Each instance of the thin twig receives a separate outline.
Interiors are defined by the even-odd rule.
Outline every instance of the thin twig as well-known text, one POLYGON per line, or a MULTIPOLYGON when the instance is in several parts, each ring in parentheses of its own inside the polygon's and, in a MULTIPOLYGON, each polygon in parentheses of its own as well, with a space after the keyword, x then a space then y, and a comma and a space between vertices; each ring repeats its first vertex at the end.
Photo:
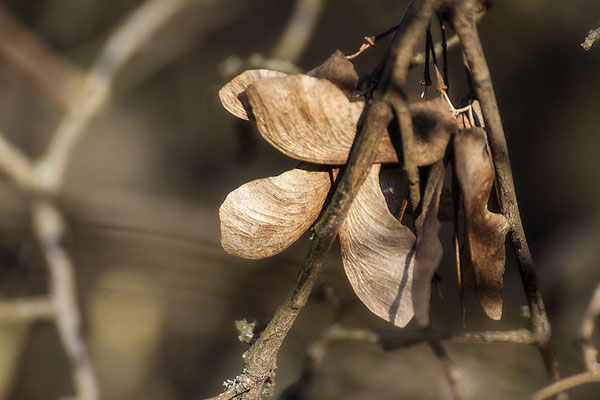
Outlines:
POLYGON ((525 398, 525 400, 543 400, 560 394, 575 387, 590 383, 600 383, 600 373, 598 372, 588 371, 581 374, 571 376, 555 382, 551 385, 545 387, 539 391, 525 398))
POLYGON ((461 400, 465 398, 460 387, 460 373, 450 358, 448 353, 444 346, 438 341, 430 341, 428 344, 437 360, 441 366, 451 391, 454 400, 461 400))
POLYGON ((588 34, 585 39, 580 45, 585 51, 589 51, 595 42, 600 39, 600 27, 597 28, 589 31, 588 34))
POLYGON ((520 216, 506 140, 488 67, 479 38, 473 16, 474 3, 467 1, 454 13, 453 24, 461 40, 463 47, 472 75, 476 93, 480 102, 487 129, 488 138, 495 166, 501 210, 503 215, 507 217, 511 227, 510 238, 517 261, 531 317, 531 330, 535 337, 551 381, 556 381, 560 379, 560 369, 554 349, 551 343, 551 327, 547 316, 536 273, 535 268, 520 216))
POLYGON ((580 342, 584 360, 587 371, 583 373, 560 380, 542 389, 526 398, 526 400, 540 400, 557 395, 572 388, 586 384, 595 382, 600 383, 600 365, 598 362, 598 350, 592 343, 591 338, 596 324, 596 320, 600 314, 600 284, 598 284, 591 298, 582 322, 580 333, 580 342))
POLYGON ((598 362, 598 349, 592 344, 592 336, 598 316, 600 315, 600 284, 598 284, 592 296, 581 325, 580 332, 580 342, 586 368, 590 371, 600 372, 600 365, 598 362))
POLYGON ((147 0, 132 13, 109 38, 93 67, 87 75, 79 93, 74 98, 64 117, 60 122, 53 135, 47 150, 42 157, 36 164, 36 172, 41 188, 48 193, 56 193, 61 186, 73 147, 84 133, 91 120, 101 111, 108 100, 117 74, 130 60, 135 53, 148 42, 157 31, 178 12, 189 4, 191 0, 147 0))
POLYGON ((61 214, 52 202, 40 199, 32 203, 32 222, 33 230, 44 253, 49 271, 49 297, 54 309, 56 322, 60 338, 69 360, 78 398, 85 400, 96 400, 100 398, 98 387, 93 368, 86 345, 81 335, 80 311, 77 304, 73 262, 69 255, 63 247, 61 242, 64 236, 64 222, 61 214))
POLYGON ((33 186, 33 171, 31 163, 27 156, 23 153, 15 146, 8 141, 4 133, 0 131, 0 169, 12 182, 14 184, 22 190, 28 192, 33 186))
POLYGON ((33 297, 29 298, 21 298, 13 300, 8 300, 0 301, 0 324, 19 322, 30 322, 38 320, 50 320, 55 317, 54 308, 52 304, 47 297, 33 297))
POLYGON ((0 136, 0 166, 12 181, 32 196, 31 212, 33 230, 44 253, 49 271, 49 301, 52 305, 59 334, 70 364, 77 397, 82 400, 96 400, 100 398, 98 386, 88 350, 81 334, 80 310, 78 310, 73 262, 62 244, 65 229, 63 215, 46 194, 56 194, 59 190, 74 146, 91 120, 102 108, 107 101, 116 75, 131 58, 134 53, 147 42, 159 28, 186 5, 191 0, 175 0, 167 2, 160 0, 148 0, 132 13, 108 40, 96 63, 87 76, 77 96, 72 98, 67 111, 43 156, 33 167, 27 157, 0 136))
POLYGON ((535 344, 535 338, 530 331, 526 329, 522 329, 503 331, 478 331, 460 330, 418 329, 416 330, 407 330, 377 331, 376 333, 382 346, 387 349, 391 349, 409 346, 416 343, 427 342, 433 340, 466 343, 500 343, 522 345, 531 345, 535 344))
POLYGON ((325 5, 325 0, 296 0, 293 12, 273 52, 273 56, 278 59, 285 60, 296 64, 304 51, 312 35, 319 18, 325 5))

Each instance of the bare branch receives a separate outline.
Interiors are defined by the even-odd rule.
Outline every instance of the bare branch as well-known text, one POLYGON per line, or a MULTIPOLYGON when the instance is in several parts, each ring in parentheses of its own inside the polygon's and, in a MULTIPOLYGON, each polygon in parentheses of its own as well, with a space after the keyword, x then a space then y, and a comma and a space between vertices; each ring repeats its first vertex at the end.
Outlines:
POLYGON ((12 323, 17 322, 31 322, 37 320, 50 320, 55 317, 54 308, 49 299, 45 297, 34 297, 30 298, 23 298, 12 300, 5 300, 0 302, 0 325, 8 322, 12 323))
POLYGON ((293 12, 273 52, 273 57, 294 63, 298 62, 311 37, 325 4, 325 0, 296 0, 293 12))
POLYGON ((506 140, 489 71, 473 17, 474 2, 467 1, 461 4, 461 8, 454 13, 453 23, 462 44, 472 75, 477 96, 480 102, 487 129, 489 143, 493 156, 496 174, 501 211, 507 218, 511 226, 510 237, 517 261, 531 317, 531 329, 536 339, 549 376, 552 382, 560 379, 559 365, 551 341, 551 327, 547 316, 534 265, 520 216, 506 140))
POLYGON ((391 349, 409 346, 416 343, 434 340, 467 343, 502 343, 524 345, 531 345, 535 344, 535 338, 530 331, 526 329, 522 329, 503 331, 491 331, 443 330, 422 329, 418 330, 404 330, 382 331, 376 332, 380 342, 386 349, 391 349))
POLYGON ((543 400, 560 394, 575 387, 594 382, 600 382, 600 373, 598 372, 589 371, 584 373, 572 376, 558 381, 525 398, 525 400, 543 400))
POLYGON ((54 193, 60 188, 73 147, 86 130, 90 122, 103 108, 108 100, 117 74, 131 59, 134 54, 149 41, 156 32, 178 12, 189 4, 192 0, 147 0, 132 13, 109 38, 93 67, 87 75, 79 93, 75 96, 66 113, 57 128, 46 152, 36 165, 36 174, 42 188, 49 193, 54 193))
POLYGON ((586 367, 590 372, 592 371, 600 373, 600 365, 598 362, 598 351, 592 342, 592 336, 598 316, 600 315, 600 284, 598 284, 592 296, 581 325, 580 332, 580 342, 586 367))
POLYGON ((583 373, 560 380, 542 389, 526 398, 526 400, 541 400, 559 394, 575 387, 594 382, 600 383, 600 365, 598 362, 598 350, 592 343, 591 339, 595 326, 596 320, 600 314, 600 284, 598 284, 592 296, 581 325, 580 334, 580 343, 587 371, 583 373))
POLYGON ((64 220, 57 208, 48 200, 38 199, 32 203, 32 220, 33 230, 44 253, 49 272, 50 285, 49 296, 55 312, 58 332, 70 363, 78 398, 85 400, 96 400, 100 398, 93 368, 86 345, 81 335, 80 311, 77 304, 73 262, 61 243, 64 236, 64 220))
POLYGON ((44 44, 35 34, 31 32, 10 14, 4 7, 0 5, 0 59, 6 63, 11 71, 23 78, 26 82, 43 94, 61 105, 66 106, 72 101, 72 96, 83 78, 83 72, 75 65, 58 55, 44 44))
POLYGON ((27 192, 33 187, 33 172, 31 163, 27 156, 20 151, 17 147, 8 142, 3 132, 0 132, 0 170, 18 187, 27 192))
POLYGON ((454 400, 461 400, 465 398, 460 387, 460 373, 450 358, 448 353, 444 346, 438 341, 430 341, 429 346, 441 366, 451 391, 453 396, 454 400))

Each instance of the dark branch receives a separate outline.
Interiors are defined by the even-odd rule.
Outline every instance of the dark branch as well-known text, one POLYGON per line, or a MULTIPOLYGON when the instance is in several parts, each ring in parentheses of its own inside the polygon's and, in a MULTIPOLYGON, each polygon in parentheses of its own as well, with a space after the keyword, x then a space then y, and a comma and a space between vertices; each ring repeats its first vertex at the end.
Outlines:
POLYGON ((560 379, 559 365, 553 347, 550 342, 551 336, 551 327, 547 316, 536 273, 535 268, 520 216, 506 140, 489 71, 473 17, 474 2, 465 1, 454 14, 453 24, 460 38, 471 72, 476 93, 480 102, 487 128, 488 138, 494 161, 495 166, 500 204, 502 213, 506 216, 511 226, 510 238, 517 261, 525 293, 531 316, 531 329, 535 337, 551 381, 556 381, 560 379))

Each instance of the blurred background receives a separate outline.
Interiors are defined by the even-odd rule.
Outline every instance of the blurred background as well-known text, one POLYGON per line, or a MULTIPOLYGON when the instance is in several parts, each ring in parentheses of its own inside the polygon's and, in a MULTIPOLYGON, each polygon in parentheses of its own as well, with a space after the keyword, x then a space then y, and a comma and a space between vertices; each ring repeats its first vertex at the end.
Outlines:
MULTIPOLYGON (((248 346, 238 341, 233 321, 243 319, 267 322, 294 277, 309 246, 306 236, 280 256, 260 261, 241 260, 225 253, 219 245, 218 207, 230 191, 251 180, 281 173, 297 164, 263 143, 251 124, 238 121, 220 106, 216 93, 224 83, 245 68, 263 65, 288 71, 305 71, 321 63, 338 48, 346 55, 358 50, 364 36, 375 35, 400 21, 407 1, 309 0, 191 0, 153 36, 117 76, 109 103, 90 123, 70 158, 65 183, 57 200, 69 223, 65 244, 73 256, 85 332, 104 399, 201 399, 221 392, 223 382, 242 371, 241 355, 248 346)), ((590 30, 600 25, 599 1, 508 0, 496 3, 479 24, 507 136, 524 223, 537 266, 564 374, 583 371, 582 359, 573 344, 586 306, 600 275, 600 42, 585 53, 579 45, 590 30)), ((33 159, 42 155, 65 109, 60 97, 72 80, 92 67, 103 45, 122 21, 144 2, 137 0, 2 0, 0 8, 0 128, 5 138, 33 159), (31 42, 43 50, 32 59, 28 50, 31 42)), ((373 344, 341 341, 332 345, 316 368, 307 394, 309 399, 451 399, 441 368, 425 344, 386 352, 373 344)), ((31 400, 67 397, 74 393, 69 368, 53 322, 0 322, 0 399, 31 400)), ((547 384, 543 365, 535 348, 506 345, 446 345, 461 374, 461 385, 468 399, 516 399, 547 384)), ((360 305, 345 278, 336 246, 330 255, 316 291, 331 293, 344 304, 342 315, 332 302, 316 298, 310 301, 286 340, 279 357, 276 396, 299 379, 307 348, 334 320, 347 327, 391 328, 360 305)), ((0 297, 2 301, 45 294, 48 274, 30 227, 29 198, 4 179, 0 180, 0 297)), ((504 318, 498 322, 487 320, 471 292, 467 297, 467 329, 507 329, 525 326, 523 289, 509 250, 506 278, 504 318)), ((441 280, 432 298, 432 320, 437 327, 460 328, 460 311, 451 251, 440 267, 441 280)), ((451 96, 456 104, 466 91, 459 49, 451 50, 451 96)), ((385 42, 355 59, 357 71, 370 72, 385 49, 385 42)), ((587 386, 571 392, 574 399, 599 398, 600 386, 587 386)), ((415 67, 411 76, 413 100, 419 99, 421 70, 415 67)), ((441 232, 449 250, 451 226, 441 232)))

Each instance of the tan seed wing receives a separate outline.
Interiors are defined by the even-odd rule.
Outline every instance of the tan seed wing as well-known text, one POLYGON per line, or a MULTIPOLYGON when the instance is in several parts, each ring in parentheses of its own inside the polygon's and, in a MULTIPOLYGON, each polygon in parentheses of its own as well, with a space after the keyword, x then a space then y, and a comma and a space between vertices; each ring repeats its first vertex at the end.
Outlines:
POLYGON ((219 92, 219 97, 225 109, 239 118, 246 120, 253 119, 252 113, 245 97, 244 93, 250 84, 260 79, 286 76, 286 73, 263 69, 256 70, 247 70, 237 76, 222 87, 219 92))
MULTIPOLYGON (((364 106, 362 101, 351 102, 337 86, 327 80, 314 78, 306 75, 291 75, 286 77, 260 80, 251 85, 245 93, 257 122, 259 131, 264 138, 275 147, 290 157, 304 161, 322 164, 342 164, 346 162, 364 106)), ((438 100, 416 103, 410 106, 416 138, 416 156, 418 165, 429 165, 443 158, 450 135, 457 130, 457 121, 445 105, 438 100)), ((398 163, 398 155, 389 134, 385 134, 379 147, 377 159, 377 163, 398 163)), ((398 132, 392 134, 400 137, 398 132)))
POLYGON ((325 164, 345 164, 356 130, 356 125, 362 111, 363 103, 350 103, 342 91, 329 81, 302 75, 291 75, 286 77, 257 81, 248 88, 247 93, 252 110, 256 118, 259 131, 268 142, 288 156, 304 161, 325 164))
POLYGON ((355 292, 361 301, 375 314, 399 327, 405 326, 414 315, 411 292, 414 258, 414 250, 415 238, 413 233, 394 218, 389 211, 379 185, 380 164, 374 164, 367 178, 359 191, 341 228, 339 233, 344 269, 355 292))
POLYGON ((468 250, 463 254, 471 256, 469 261, 473 268, 478 299, 487 315, 493 319, 500 319, 502 315, 502 295, 503 277, 505 262, 505 238, 509 228, 508 220, 502 215, 493 213, 488 210, 487 205, 494 179, 494 173, 492 161, 486 142, 485 131, 481 128, 463 129, 460 134, 455 137, 454 144, 455 167, 462 194, 465 218, 465 229, 468 250))
POLYGON ((219 209, 221 228, 221 242, 224 249, 229 253, 243 258, 258 259, 272 256, 284 250, 297 240, 312 224, 318 216, 330 188, 330 171, 315 170, 314 166, 302 165, 298 168, 285 172, 278 176, 255 180, 243 185, 229 194, 219 209))

